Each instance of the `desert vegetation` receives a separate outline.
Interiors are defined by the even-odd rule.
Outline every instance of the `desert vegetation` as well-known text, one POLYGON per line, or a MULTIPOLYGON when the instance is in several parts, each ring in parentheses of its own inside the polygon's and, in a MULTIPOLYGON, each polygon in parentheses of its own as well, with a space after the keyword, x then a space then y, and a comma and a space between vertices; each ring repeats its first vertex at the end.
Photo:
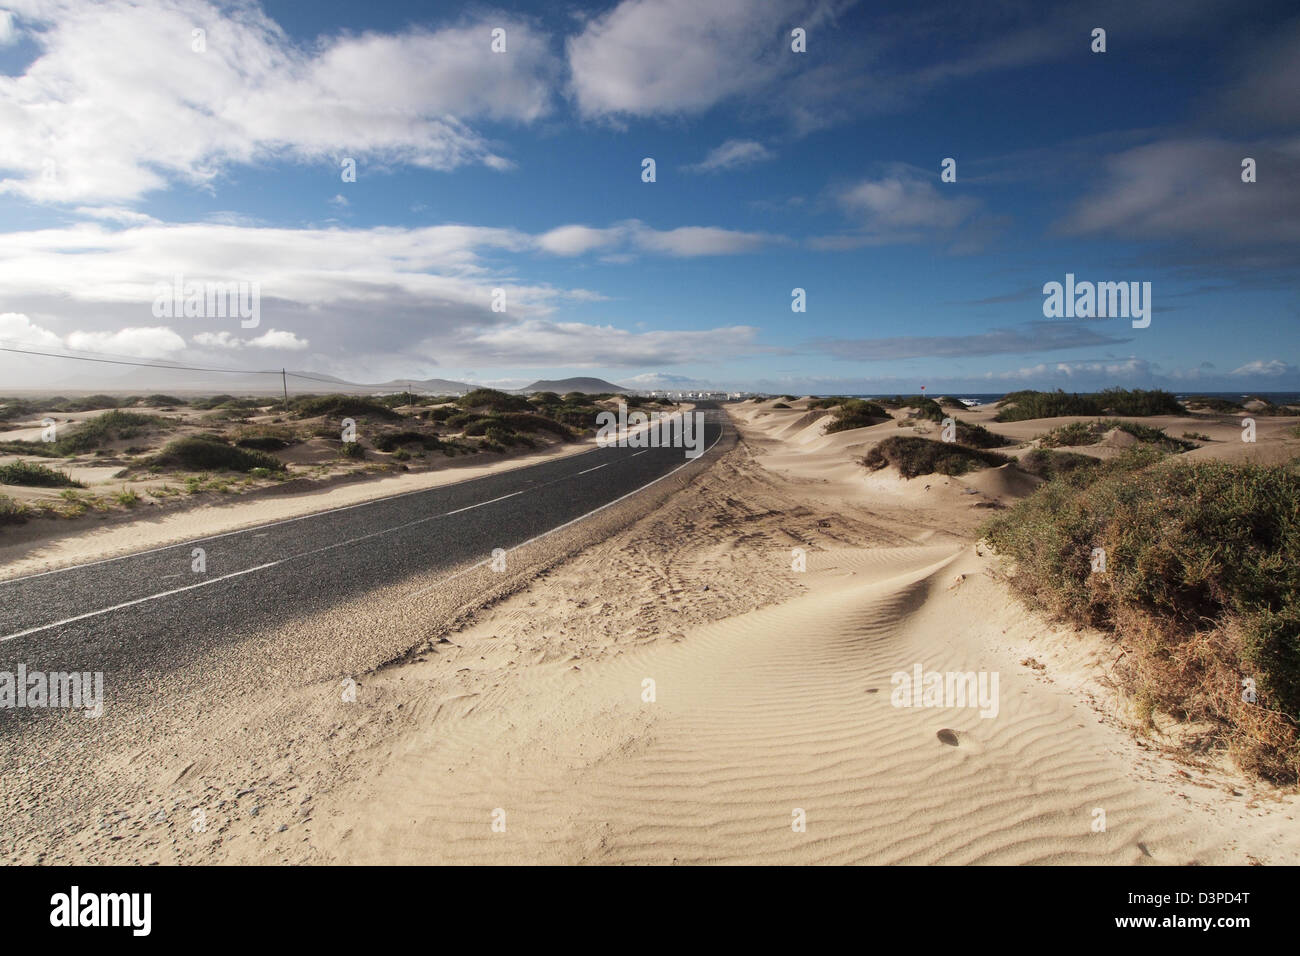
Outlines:
POLYGON ((1034 493, 988 523, 983 534, 996 551, 1012 560, 1012 582, 1027 601, 1069 621, 1110 630, 1121 647, 1115 670, 1135 700, 1140 718, 1148 722, 1157 711, 1205 725, 1204 743, 1229 749, 1240 766, 1281 783, 1300 781, 1300 470, 1295 463, 1273 466, 1171 457, 1148 445, 1104 464, 1059 466, 1060 458, 1042 472, 1050 479, 1034 493), (1094 572, 1093 549, 1104 549, 1105 572, 1094 572))

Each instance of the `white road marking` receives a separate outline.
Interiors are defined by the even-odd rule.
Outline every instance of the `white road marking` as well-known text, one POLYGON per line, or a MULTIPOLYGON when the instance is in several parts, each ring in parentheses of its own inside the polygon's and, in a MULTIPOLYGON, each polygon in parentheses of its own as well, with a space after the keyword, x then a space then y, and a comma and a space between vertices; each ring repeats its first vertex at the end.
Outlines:
POLYGON ((593 467, 577 473, 578 476, 586 474, 607 466, 610 462, 605 462, 607 463, 597 466, 593 467))
POLYGON ((49 624, 28 629, 1 637, 0 642, 6 641, 100 615, 223 581, 232 578, 248 574, 282 563, 280 560, 190 585, 126 602, 107 608, 82 614, 49 624))
MULTIPOLYGON (((292 555, 288 557, 179 588, 147 596, 102 609, 67 618, 56 622, 31 628, 0 637, 1 642, 36 633, 112 612, 259 571, 308 556, 331 550, 435 519, 469 510, 522 494, 524 490, 536 489, 523 489, 516 492, 447 513, 425 517, 355 538, 292 555)), ((507 553, 516 550, 572 525, 621 501, 670 476, 698 459, 689 459, 678 467, 624 495, 509 549, 507 553)), ((412 597, 419 596, 493 560, 489 558, 439 581, 412 597)), ((723 435, 721 429, 718 436, 704 451, 711 449, 723 435)), ((348 510, 347 507, 334 510, 348 510)), ((91 562, 97 564, 106 562, 91 562)), ((598 470, 594 468, 587 471, 598 470)), ((225 537, 221 535, 212 537, 225 537)))
MULTIPOLYGON (((496 473, 396 494, 343 506, 313 512, 277 521, 198 538, 191 539, 140 551, 132 552, 112 557, 0 580, 0 586, 16 582, 129 559, 235 535, 243 534, 372 505, 455 486, 482 479, 549 464, 549 460, 496 473)), ((602 449, 595 447, 565 458, 576 458, 602 449)))

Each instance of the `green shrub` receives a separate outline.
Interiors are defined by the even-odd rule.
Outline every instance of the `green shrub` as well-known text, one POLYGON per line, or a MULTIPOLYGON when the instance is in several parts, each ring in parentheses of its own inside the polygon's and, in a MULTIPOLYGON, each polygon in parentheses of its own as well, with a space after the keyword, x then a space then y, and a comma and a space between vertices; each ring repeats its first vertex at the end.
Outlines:
POLYGON ((1173 394, 1163 390, 1153 390, 1110 388, 1097 393, 1093 397, 1106 414, 1145 417, 1161 415, 1177 416, 1186 415, 1186 410, 1177 400, 1173 394))
POLYGON ((0 454, 42 457, 63 457, 57 450, 54 443, 18 440, 0 442, 0 454))
POLYGON ((237 438, 235 446, 269 452, 282 450, 291 446, 297 442, 293 439, 272 435, 249 435, 237 438))
POLYGON ((292 403, 292 408, 300 418, 323 416, 333 418, 373 418, 388 421, 400 420, 402 416, 379 402, 362 397, 339 394, 302 397, 292 403))
POLYGON ((221 471, 249 472, 253 468, 265 468, 271 471, 285 471, 285 465, 273 456, 263 451, 238 447, 211 436, 193 436, 175 440, 167 444, 160 453, 147 461, 147 466, 154 470, 177 469, 197 471, 221 471))
POLYGON ((1111 388, 1092 394, 1067 394, 1060 390, 1051 393, 1031 390, 1017 391, 1004 396, 998 403, 999 411, 994 420, 1006 422, 1052 417, 1110 415, 1150 416, 1157 415, 1185 415, 1186 411, 1171 393, 1161 390, 1151 390, 1111 388))
POLYGON ((383 452, 392 452, 399 449, 403 446, 415 444, 427 450, 431 450, 441 448, 443 444, 437 435, 411 430, 402 430, 382 434, 375 439, 373 443, 376 449, 383 452))
POLYGON ((118 408, 125 404, 134 404, 134 400, 120 400, 112 396, 103 394, 98 394, 75 399, 65 399, 47 406, 53 410, 63 412, 78 412, 118 408))
POLYGON ((53 449, 57 455, 68 457, 88 452, 102 447, 113 441, 133 438, 152 430, 170 426, 171 422, 160 417, 114 409, 86 420, 75 426, 53 444, 53 449))
POLYGON ((882 440, 859 461, 870 470, 878 470, 889 465, 896 467, 902 476, 908 479, 923 475, 936 473, 953 476, 986 467, 1003 465, 1012 460, 999 453, 969 448, 953 443, 947 443, 914 436, 896 436, 882 440))
POLYGON ((518 434, 506 425, 495 421, 489 423, 483 433, 486 439, 485 444, 506 447, 514 445, 523 445, 532 448, 536 443, 526 436, 518 434))
POLYGON ((1087 480, 1052 480, 984 527, 985 536, 998 552, 1015 560, 1015 586, 1029 601, 1073 621, 1114 629, 1128 655, 1121 674, 1132 689, 1147 695, 1165 712, 1221 725, 1242 767, 1292 784, 1300 778, 1300 518, 1300 474, 1292 467, 1169 458, 1152 463, 1149 451, 1093 470, 1087 480), (1259 696, 1256 704, 1241 701, 1242 677, 1254 679, 1259 696), (1094 547, 1106 551, 1106 573, 1092 573, 1091 556, 1094 547))
POLYGON ((792 407, 784 401, 780 401, 772 405, 773 409, 789 409, 792 407))
POLYGON ((529 411, 531 406, 528 400, 522 396, 508 394, 491 388, 478 388, 457 399, 456 404, 461 408, 467 410, 471 409, 486 408, 496 412, 515 411, 529 411))
POLYGON ((1085 471, 1100 467, 1101 461, 1091 456, 1073 452, 1061 452, 1042 449, 1033 449, 1021 457, 1017 464, 1021 470, 1047 480, 1081 470, 1085 471))
POLYGON ((35 401, 13 397, 0 398, 0 423, 33 417, 45 406, 35 401))
POLYGON ((363 446, 356 442, 348 442, 344 441, 341 446, 341 454, 346 458, 356 460, 364 460, 366 456, 363 446))
POLYGON ((993 432, 981 425, 968 423, 954 417, 956 437, 957 443, 970 447, 983 449, 1003 447, 1016 443, 1002 435, 993 432))
POLYGON ((1096 444, 1100 441, 1106 430, 1098 420, 1094 422, 1073 422, 1053 429, 1037 439, 1041 448, 1076 447, 1096 444))
POLYGON ((217 407, 234 400, 234 396, 223 394, 213 396, 193 399, 189 404, 193 408, 199 410, 209 410, 217 407))
POLYGON ((1204 407, 1221 414, 1243 412, 1244 408, 1241 404, 1218 397, 1202 396, 1193 396, 1186 399, 1185 404, 1189 407, 1204 407))
POLYGON ((1011 393, 998 402, 999 409, 995 421, 1009 422, 1043 418, 1083 415, 1100 415, 1103 411, 1099 403, 1090 396, 1074 394, 1068 395, 1059 390, 1053 393, 1023 391, 1011 393))
POLYGON ((550 417, 530 412, 505 412, 496 417, 508 427, 519 432, 529 432, 546 431, 566 439, 572 437, 572 432, 566 425, 550 417))
POLYGON ((1194 443, 1167 435, 1163 430, 1133 422, 1120 421, 1114 423, 1114 427, 1119 429, 1137 438, 1144 443, 1156 445, 1168 451, 1175 452, 1181 452, 1191 450, 1197 447, 1194 443))
POLYGON ((871 426, 890 420, 890 414, 877 404, 858 399, 849 399, 836 407, 825 429, 826 434, 871 426))
POLYGON ((0 526, 25 523, 32 512, 29 508, 6 495, 0 495, 0 526))
POLYGON ((1197 447, 1194 443, 1170 436, 1160 429, 1134 422, 1097 419, 1090 422, 1073 422, 1054 429, 1038 438, 1040 447, 1049 448, 1068 446, 1085 446, 1099 443, 1106 434, 1113 429, 1124 431, 1144 443, 1157 446, 1168 452, 1183 452, 1197 447))
POLYGON ((74 479, 65 472, 55 470, 43 465, 18 460, 12 463, 0 466, 0 484, 41 487, 85 488, 84 484, 74 479))

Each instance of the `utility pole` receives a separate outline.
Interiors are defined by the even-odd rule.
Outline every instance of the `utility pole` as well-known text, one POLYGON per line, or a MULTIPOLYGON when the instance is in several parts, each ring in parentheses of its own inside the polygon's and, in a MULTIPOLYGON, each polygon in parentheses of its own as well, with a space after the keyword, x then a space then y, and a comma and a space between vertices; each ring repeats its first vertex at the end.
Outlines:
POLYGON ((282 383, 284 398, 284 408, 287 414, 288 409, 287 392, 287 376, 286 371, 282 366, 282 383))

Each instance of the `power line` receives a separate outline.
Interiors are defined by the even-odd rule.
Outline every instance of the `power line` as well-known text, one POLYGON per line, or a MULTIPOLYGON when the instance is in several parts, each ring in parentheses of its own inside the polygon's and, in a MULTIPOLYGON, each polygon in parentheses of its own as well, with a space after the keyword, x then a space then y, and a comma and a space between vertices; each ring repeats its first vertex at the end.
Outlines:
POLYGON ((196 367, 179 365, 128 361, 124 360, 73 355, 40 351, 0 347, 0 351, 22 354, 36 355, 99 363, 180 370, 253 374, 281 374, 279 370, 260 370, 207 367, 196 367))
POLYGON ((290 373, 282 369, 264 370, 185 366, 181 365, 133 361, 103 357, 103 353, 93 353, 86 355, 75 355, 6 347, 0 346, 0 352, 34 355, 108 364, 166 369, 225 373, 260 374, 283 376, 334 385, 344 385, 356 388, 386 388, 390 385, 356 383, 321 377, 300 373, 290 373))

